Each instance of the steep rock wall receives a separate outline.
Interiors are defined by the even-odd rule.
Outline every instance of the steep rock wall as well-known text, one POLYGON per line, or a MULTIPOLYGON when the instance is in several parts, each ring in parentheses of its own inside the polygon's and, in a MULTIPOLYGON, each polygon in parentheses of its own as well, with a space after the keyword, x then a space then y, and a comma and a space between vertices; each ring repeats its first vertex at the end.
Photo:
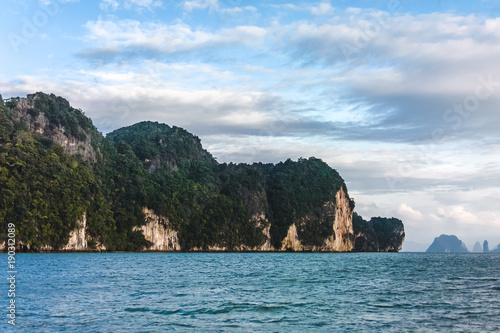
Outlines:
POLYGON ((402 250, 402 248, 405 238, 405 232, 403 228, 396 230, 394 230, 390 242, 383 244, 381 244, 378 250, 380 252, 398 252, 402 250))
POLYGON ((135 227, 135 230, 142 230, 146 240, 150 242, 152 245, 144 250, 149 251, 180 251, 181 247, 179 243, 178 235, 177 231, 173 230, 168 219, 162 216, 156 215, 154 211, 147 208, 142 208, 146 218, 146 224, 139 227, 135 227))
POLYGON ((81 141, 66 132, 63 127, 55 127, 51 128, 50 123, 46 116, 42 112, 35 117, 31 116, 27 111, 34 108, 37 96, 35 95, 29 98, 16 98, 16 104, 14 118, 17 121, 22 121, 28 124, 30 131, 48 138, 60 145, 64 148, 65 152, 71 155, 80 154, 86 160, 94 162, 96 161, 96 154, 94 149, 91 144, 90 134, 86 133, 86 139, 81 141))
MULTIPOLYGON (((333 235, 325 239, 322 246, 315 246, 303 245, 299 238, 296 224, 293 224, 289 227, 287 235, 282 241, 280 251, 294 251, 298 252, 305 251, 318 251, 341 252, 349 252, 353 250, 354 246, 354 233, 352 220, 353 216, 353 211, 350 205, 350 201, 343 188, 342 188, 336 193, 335 202, 331 201, 324 203, 324 214, 331 214, 335 216, 333 227, 333 235)), ((307 218, 305 218, 303 223, 307 223, 307 218)))
POLYGON ((239 251, 244 252, 266 252, 277 251, 271 244, 271 237, 270 230, 271 226, 264 212, 258 212, 251 216, 251 220, 255 222, 256 228, 263 227, 262 231, 265 240, 262 244, 253 247, 242 244, 236 248, 230 249, 225 246, 217 245, 212 246, 208 246, 207 250, 200 248, 196 247, 188 250, 194 252, 200 252, 204 251, 215 252, 239 251))
POLYGON ((83 251, 88 249, 87 245, 86 228, 87 221, 86 214, 84 214, 81 220, 77 221, 77 228, 70 232, 70 237, 68 242, 66 246, 65 246, 60 250, 67 251, 83 251))
MULTIPOLYGON (((353 216, 353 211, 350 205, 350 201, 342 187, 336 194, 335 213, 335 217, 333 229, 334 229, 334 238, 332 235, 329 239, 325 240, 325 246, 329 251, 348 252, 353 250, 354 246, 354 233, 352 220, 353 216)), ((331 201, 329 204, 332 205, 331 201)))
MULTIPOLYGON (((88 243, 90 239, 89 235, 86 232, 87 222, 87 218, 85 213, 81 219, 77 221, 77 227, 70 232, 68 243, 59 249, 57 251, 66 252, 93 251, 105 251, 106 247, 98 242, 97 242, 94 248, 89 248, 88 243)), ((47 252, 54 251, 53 247, 49 245, 44 245, 36 248, 22 242, 23 241, 18 241, 15 248, 25 251, 34 251, 47 252)), ((0 246, 0 248, 5 248, 5 241, 0 246)))
POLYGON ((259 246, 256 247, 250 250, 255 251, 274 251, 275 249, 271 244, 271 237, 270 230, 271 226, 267 218, 263 212, 259 212, 261 213, 254 214, 252 217, 253 220, 257 221, 257 225, 256 223, 257 228, 261 227, 262 225, 262 221, 264 221, 264 227, 262 231, 264 235, 265 239, 265 242, 259 246))
POLYGON ((283 239, 281 249, 279 250, 284 251, 290 251, 299 252, 304 250, 304 247, 299 239, 296 225, 292 224, 289 228, 288 231, 287 236, 283 239))

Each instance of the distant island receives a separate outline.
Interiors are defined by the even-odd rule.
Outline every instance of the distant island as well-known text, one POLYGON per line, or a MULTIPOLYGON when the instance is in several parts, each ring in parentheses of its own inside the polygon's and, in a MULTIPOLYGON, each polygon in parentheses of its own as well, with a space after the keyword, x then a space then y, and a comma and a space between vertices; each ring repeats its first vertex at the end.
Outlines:
POLYGON ((460 253, 469 252, 465 244, 459 239, 454 235, 445 235, 443 234, 435 238, 433 242, 427 250, 426 252, 441 252, 460 253))
MULTIPOLYGON (((466 246, 464 242, 460 240, 457 236, 453 235, 445 235, 443 234, 435 238, 433 242, 429 247, 426 252, 431 253, 468 253, 469 251, 466 246)), ((492 250, 489 249, 489 245, 487 240, 484 240, 482 247, 479 241, 475 242, 472 253, 500 253, 500 243, 496 248, 492 250)))
POLYGON ((355 204, 349 195, 345 182, 336 170, 317 158, 290 160, 276 164, 246 164, 220 163, 202 147, 200 139, 183 129, 153 122, 142 122, 113 132, 104 137, 81 110, 74 109, 65 98, 38 92, 23 98, 0 99, 0 242, 5 243, 9 223, 15 224, 16 246, 20 251, 320 251, 340 252, 361 251, 401 251, 405 235, 403 222, 395 218, 374 217, 367 221, 354 212, 355 204))

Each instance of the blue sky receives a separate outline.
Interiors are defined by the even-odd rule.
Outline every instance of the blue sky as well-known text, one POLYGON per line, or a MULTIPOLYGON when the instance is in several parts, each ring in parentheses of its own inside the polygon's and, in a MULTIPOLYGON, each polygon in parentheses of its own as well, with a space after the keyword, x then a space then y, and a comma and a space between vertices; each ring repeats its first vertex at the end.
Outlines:
POLYGON ((151 120, 184 127, 201 138, 204 145, 222 162, 277 162, 283 159, 314 156, 322 158, 342 174, 362 216, 397 216, 405 221, 408 242, 429 243, 441 233, 455 234, 471 247, 476 240, 500 244, 500 208, 497 203, 500 192, 500 64, 500 3, 485 0, 469 1, 366 0, 352 1, 139 0, 6 0, 0 16, 0 92, 4 97, 21 96, 37 91, 62 95, 92 118, 103 133, 144 120, 151 120))

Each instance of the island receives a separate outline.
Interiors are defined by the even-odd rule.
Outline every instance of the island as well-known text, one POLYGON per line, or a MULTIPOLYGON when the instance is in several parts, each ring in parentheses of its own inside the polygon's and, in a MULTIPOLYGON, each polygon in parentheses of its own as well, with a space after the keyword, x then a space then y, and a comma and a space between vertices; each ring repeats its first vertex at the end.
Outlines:
POLYGON ((464 253, 469 252, 464 242, 460 240, 457 236, 453 235, 447 235, 443 234, 435 238, 433 242, 427 250, 426 252, 433 252, 444 253, 442 252, 451 253, 464 253))
POLYGON ((354 212, 355 202, 349 195, 346 184, 338 172, 320 159, 315 157, 287 160, 278 164, 260 163, 248 164, 220 163, 202 147, 200 139, 182 128, 146 121, 102 135, 83 111, 73 108, 67 100, 55 95, 38 92, 24 97, 0 99, 0 221, 1 225, 0 240, 4 248, 9 224, 15 225, 16 245, 19 251, 49 252, 54 251, 237 251, 295 251, 336 252, 373 251, 396 252, 401 250, 405 235, 403 222, 399 219, 376 217, 367 221, 354 212))

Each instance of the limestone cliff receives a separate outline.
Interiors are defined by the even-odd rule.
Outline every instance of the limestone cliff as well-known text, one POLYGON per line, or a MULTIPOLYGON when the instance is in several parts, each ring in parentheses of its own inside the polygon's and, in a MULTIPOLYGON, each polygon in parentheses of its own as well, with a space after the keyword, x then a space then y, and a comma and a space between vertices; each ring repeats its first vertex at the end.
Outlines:
POLYGON ((353 217, 353 222, 355 238, 354 251, 361 252, 397 252, 401 250, 404 242, 405 236, 404 226, 401 220, 394 218, 372 217, 370 221, 366 221, 360 216, 355 213, 353 217))
POLYGON ((271 226, 267 218, 263 212, 252 215, 252 220, 256 221, 256 227, 258 228, 262 226, 263 228, 262 232, 263 232, 265 239, 264 243, 263 243, 259 246, 255 247, 250 250, 255 251, 273 251, 275 250, 273 246, 271 245, 271 241, 270 228, 271 226))
POLYGON ((178 235, 177 231, 173 230, 168 219, 162 216, 156 215, 154 211, 144 207, 143 211, 146 219, 146 224, 133 228, 136 230, 142 230, 146 240, 152 244, 144 249, 150 251, 180 251, 181 247, 179 243, 178 235))
MULTIPOLYGON (((353 223, 352 225, 353 210, 351 206, 350 201, 345 192, 343 187, 336 193, 336 204, 334 226, 334 235, 325 241, 326 249, 333 251, 346 252, 350 251, 354 248, 353 223)), ((328 205, 333 205, 330 201, 328 205)))
POLYGON ((297 228, 295 224, 293 224, 289 227, 288 231, 287 236, 283 239, 281 249, 279 250, 284 251, 289 251, 300 252, 304 250, 304 247, 299 239, 297 231, 297 228))
MULTIPOLYGON (((91 239, 86 231, 87 225, 87 218, 85 213, 81 219, 77 221, 77 225, 75 229, 70 232, 68 243, 62 247, 56 250, 63 252, 76 252, 99 251, 106 251, 106 247, 98 242, 94 242, 95 246, 89 247, 89 242, 91 239)), ((15 247, 19 250, 41 252, 47 252, 54 251, 53 247, 49 245, 45 245, 37 247, 30 246, 29 244, 24 244, 22 241, 18 241, 15 247)), ((5 248, 5 243, 4 241, 0 246, 0 248, 5 248)))
POLYGON ((239 245, 232 249, 218 244, 209 246, 205 249, 199 247, 195 247, 187 250, 194 252, 201 252, 205 251, 214 252, 226 252, 230 251, 245 252, 272 252, 277 250, 271 245, 271 237, 270 230, 271 226, 264 212, 258 212, 251 216, 250 221, 255 224, 256 229, 262 228, 262 233, 264 237, 264 241, 260 244, 256 246, 250 246, 243 244, 239 245))
POLYGON ((58 126, 49 121, 47 115, 43 112, 38 111, 34 112, 36 100, 40 98, 41 94, 32 94, 24 98, 16 98, 10 99, 16 106, 12 109, 15 111, 13 116, 15 121, 24 123, 28 125, 30 131, 37 134, 48 138, 63 147, 66 153, 73 155, 80 154, 86 160, 96 162, 96 153, 92 143, 91 134, 81 130, 82 138, 77 138, 73 135, 63 126, 58 126))
MULTIPOLYGON (((324 204, 323 214, 327 216, 334 216, 333 229, 332 235, 324 240, 322 246, 308 245, 303 245, 299 237, 296 224, 292 224, 289 228, 286 237, 282 240, 281 251, 294 251, 298 252, 305 251, 347 252, 352 251, 354 247, 354 236, 352 220, 353 212, 348 198, 343 188, 336 193, 335 202, 329 201, 324 204)), ((302 224, 308 223, 308 218, 302 219, 302 224)))
POLYGON ((70 232, 70 237, 68 243, 60 250, 67 251, 82 251, 88 249, 87 245, 86 228, 87 221, 86 214, 84 214, 81 221, 77 221, 77 228, 70 232))

